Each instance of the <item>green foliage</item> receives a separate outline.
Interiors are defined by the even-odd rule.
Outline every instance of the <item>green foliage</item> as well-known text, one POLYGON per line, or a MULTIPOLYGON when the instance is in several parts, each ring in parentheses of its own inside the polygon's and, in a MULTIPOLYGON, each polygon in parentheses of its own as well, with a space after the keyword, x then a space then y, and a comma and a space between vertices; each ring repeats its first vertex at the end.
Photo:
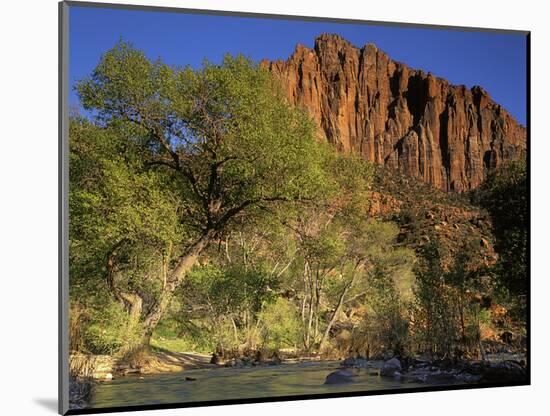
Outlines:
POLYGON ((85 343, 90 352, 98 354, 115 354, 121 349, 126 341, 125 337, 128 335, 127 330, 127 320, 123 308, 119 303, 113 302, 108 302, 107 306, 101 310, 95 309, 91 309, 90 322, 86 329, 84 337, 85 343))
POLYGON ((353 348, 368 355, 377 354, 389 349, 402 353, 406 351, 409 339, 408 308, 411 301, 414 278, 412 270, 415 259, 414 252, 407 248, 396 245, 399 230, 395 223, 370 221, 360 230, 363 237, 360 241, 361 246, 365 247, 369 265, 364 280, 358 283, 351 295, 358 292, 364 294, 361 304, 363 312, 362 321, 354 333, 353 348))
POLYGON ((453 310, 451 289, 444 282, 445 271, 442 265, 443 249, 437 240, 433 239, 430 243, 421 248, 419 260, 415 269, 417 279, 415 288, 416 308, 415 313, 416 335, 429 351, 444 354, 451 354, 453 350, 453 342, 459 331, 453 310))
POLYGON ((79 351, 94 354, 103 354, 114 355, 121 351, 127 346, 137 342, 141 334, 139 328, 130 326, 125 312, 121 304, 108 298, 104 299, 95 299, 94 303, 88 297, 87 302, 87 306, 79 305, 72 302, 69 315, 71 323, 71 351, 79 351))
POLYGON ((371 273, 371 277, 368 282, 368 301, 369 311, 365 317, 365 322, 370 333, 369 345, 371 350, 389 349, 397 353, 403 354, 406 350, 409 336, 409 325, 407 313, 408 302, 400 292, 394 281, 388 277, 383 267, 378 267, 371 273))
POLYGON ((161 350, 180 352, 189 352, 191 351, 203 353, 210 353, 216 349, 216 340, 208 329, 202 326, 202 322, 196 321, 197 324, 193 321, 178 315, 174 311, 165 317, 156 328, 154 336, 151 341, 151 347, 161 350))
POLYGON ((289 301, 280 297, 273 303, 266 303, 258 316, 262 326, 262 345, 271 350, 278 350, 282 348, 291 348, 296 349, 301 340, 301 325, 296 305, 289 301))
MULTIPOLYGON (((211 264, 194 268, 189 274, 177 297, 178 306, 172 316, 177 323, 175 332, 189 344, 199 349, 212 351, 217 348, 228 349, 237 348, 243 345, 254 347, 261 343, 260 313, 266 306, 276 301, 276 291, 278 283, 274 276, 259 268, 245 268, 238 264, 223 267, 211 264)), ((160 337, 164 332, 157 332, 156 339, 160 337)), ((166 331, 165 323, 161 326, 166 331)))
POLYGON ((273 291, 276 287, 277 282, 263 270, 245 270, 239 267, 221 269, 213 266, 197 267, 189 274, 186 284, 186 289, 195 298, 207 299, 208 305, 213 315, 219 317, 231 314, 237 314, 244 311, 249 311, 253 313, 258 313, 265 302, 273 301, 273 291))
POLYGON ((421 260, 416 268, 417 284, 415 288, 416 302, 414 311, 416 330, 416 339, 425 345, 429 351, 435 353, 459 356, 464 353, 484 353, 480 350, 481 340, 481 325, 487 322, 487 314, 473 296, 474 293, 482 293, 486 289, 480 279, 487 271, 485 267, 477 263, 475 255, 477 247, 473 241, 466 241, 450 266, 444 267, 442 263, 443 251, 438 241, 434 239, 430 244, 426 245, 421 253, 421 260))
POLYGON ((173 68, 161 63, 149 61, 143 53, 124 43, 119 43, 104 55, 91 77, 82 81, 77 88, 85 108, 96 111, 100 120, 109 125, 140 132, 154 163, 174 169, 182 181, 178 184, 185 192, 180 195, 194 225, 199 229, 210 222, 214 227, 222 227, 228 219, 237 220, 244 208, 279 202, 311 199, 322 194, 330 181, 325 175, 324 166, 326 151, 313 140, 314 125, 306 114, 289 106, 268 71, 263 69, 240 56, 234 57, 227 55, 220 66, 207 63, 198 71, 188 68, 173 68), (210 203, 220 204, 214 210, 210 203))
POLYGON ((135 341, 141 328, 127 317, 129 305, 124 305, 121 298, 117 299, 108 283, 107 259, 117 246, 116 269, 112 270, 112 278, 121 293, 137 292, 145 301, 145 305, 154 303, 162 288, 162 276, 158 273, 171 247, 180 243, 185 231, 181 226, 177 213, 176 197, 165 178, 157 172, 145 169, 137 145, 115 129, 99 127, 81 118, 72 118, 70 126, 70 190, 69 197, 70 223, 69 233, 70 279, 71 299, 79 301, 90 313, 84 349, 111 353, 135 341))
MULTIPOLYGON (((98 127, 82 119, 72 119, 70 127, 70 183, 69 206, 71 222, 70 227, 70 243, 71 267, 85 266, 89 261, 95 263, 105 261, 107 254, 116 243, 124 240, 131 246, 150 251, 161 250, 171 244, 177 244, 185 233, 178 221, 176 199, 162 176, 156 172, 143 169, 143 164, 138 159, 136 147, 119 136, 116 131, 98 127)), ((71 277, 77 279, 81 273, 77 270, 71 270, 71 277)))
POLYGON ((495 271, 500 281, 509 291, 513 296, 517 297, 523 309, 526 301, 528 275, 527 271, 528 263, 527 251, 528 239, 528 200, 527 167, 525 161, 517 161, 501 166, 489 174, 486 180, 477 192, 473 194, 473 200, 488 210, 491 216, 496 242, 495 247, 499 254, 499 260, 496 266, 495 271))

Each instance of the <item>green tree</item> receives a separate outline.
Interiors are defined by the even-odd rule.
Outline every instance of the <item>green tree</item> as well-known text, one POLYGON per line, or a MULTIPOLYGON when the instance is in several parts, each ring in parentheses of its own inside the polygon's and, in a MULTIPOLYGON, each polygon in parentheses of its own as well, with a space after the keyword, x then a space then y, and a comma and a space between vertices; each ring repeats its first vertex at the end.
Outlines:
POLYGON ((502 166, 491 172, 480 188, 474 195, 474 200, 489 211, 492 221, 494 234, 496 238, 495 248, 499 255, 499 259, 495 271, 503 286, 520 301, 520 309, 525 308, 527 292, 528 274, 527 270, 528 266, 527 248, 528 244, 528 197, 527 166, 525 161, 515 161, 502 166))
MULTIPOLYGON (((311 200, 326 193, 331 182, 324 172, 325 151, 314 140, 314 126, 306 114, 289 106, 269 73, 242 57, 225 57, 220 66, 207 63, 200 69, 174 68, 157 61, 152 62, 141 52, 124 43, 120 43, 104 54, 90 77, 81 81, 76 87, 83 106, 96 115, 96 127, 116 133, 126 146, 135 147, 140 168, 152 175, 159 175, 175 197, 175 210, 171 211, 181 227, 177 244, 166 258, 162 283, 155 301, 142 315, 143 343, 147 346, 152 333, 168 306, 173 294, 208 245, 221 237, 226 229, 236 222, 244 223, 260 210, 311 200)), ((117 249, 127 239, 116 234, 104 234, 106 242, 110 247, 113 265, 119 262, 117 249)), ((121 193, 130 184, 120 182, 121 193)), ((79 222, 78 213, 71 218, 79 222)), ((136 209, 138 222, 140 209, 136 209)))
POLYGON ((239 265, 232 265, 228 267, 222 267, 211 265, 200 266, 192 269, 182 287, 181 295, 183 307, 189 310, 183 317, 184 322, 180 322, 185 326, 190 320, 198 319, 207 324, 204 328, 215 342, 217 347, 224 349, 231 347, 246 347, 253 348, 257 346, 259 333, 257 318, 264 305, 275 301, 277 282, 275 278, 262 268, 244 268, 239 265))
POLYGON ((141 331, 141 317, 144 310, 153 305, 162 289, 168 259, 174 246, 179 245, 185 233, 178 218, 177 198, 163 174, 152 170, 144 170, 139 154, 139 148, 125 138, 116 130, 97 126, 77 116, 70 121, 70 184, 69 205, 70 215, 69 244, 71 289, 71 299, 74 305, 81 304, 91 319, 87 329, 97 328, 96 335, 84 336, 93 352, 112 352, 119 348, 130 348, 141 331), (126 321, 115 312, 117 308, 112 302, 119 303, 127 315, 126 321), (110 341, 104 342, 100 339, 109 337, 110 341))
POLYGON ((478 245, 475 240, 467 240, 455 255, 453 261, 449 264, 444 264, 443 246, 433 237, 430 242, 420 249, 420 260, 415 269, 416 279, 415 295, 416 307, 414 315, 415 326, 417 339, 431 352, 460 358, 463 352, 479 352, 482 358, 484 353, 481 341, 480 323, 482 315, 481 304, 474 298, 488 289, 482 282, 482 276, 486 276, 486 266, 480 265, 477 257, 478 245))
POLYGON ((459 331, 451 298, 452 294, 444 279, 445 270, 441 260, 445 257, 444 248, 433 235, 428 243, 419 248, 419 260, 415 267, 416 282, 415 289, 415 297, 416 305, 414 313, 415 333, 418 341, 423 345, 421 350, 426 350, 431 353, 452 354, 453 350, 454 340, 459 331))
MULTIPOLYGON (((334 155, 327 162, 327 170, 336 183, 338 192, 334 194, 325 194, 315 206, 309 206, 297 212, 287 213, 281 220, 294 234, 301 270, 303 285, 299 288, 301 317, 303 326, 303 341, 305 349, 317 348, 328 340, 328 332, 321 334, 325 325, 321 320, 322 299, 327 281, 335 275, 342 276, 346 272, 346 277, 353 276, 362 268, 364 263, 359 244, 352 243, 366 220, 366 201, 372 177, 372 166, 356 156, 334 155)), ((344 298, 350 287, 354 285, 355 277, 351 277, 344 284, 344 298)), ((340 309, 338 305, 328 326, 329 331, 340 309)))
POLYGON ((481 341, 481 330, 480 325, 482 310, 480 303, 474 300, 473 294, 481 294, 487 289, 481 281, 481 277, 488 274, 489 269, 484 265, 479 263, 477 256, 478 243, 474 240, 466 240, 455 257, 453 263, 447 272, 443 276, 444 282, 450 286, 450 290, 451 300, 453 308, 449 313, 454 315, 458 323, 459 333, 455 340, 458 347, 456 351, 461 353, 467 351, 478 350, 481 358, 485 359, 484 351, 481 341))
POLYGON ((278 350, 282 348, 296 348, 300 341, 301 329, 298 310, 295 304, 279 296, 275 302, 265 303, 258 317, 260 323, 262 340, 263 346, 273 350, 278 350))
POLYGON ((351 251, 364 260, 364 265, 350 287, 348 293, 340 292, 340 296, 345 295, 344 304, 362 311, 362 322, 355 330, 354 350, 363 351, 368 355, 376 350, 380 352, 385 349, 400 351, 404 349, 408 334, 407 315, 406 317, 407 306, 411 299, 414 279, 412 269, 415 257, 413 250, 397 244, 399 229, 395 223, 370 220, 363 222, 362 226, 353 225, 355 236, 350 242, 355 249, 351 251))

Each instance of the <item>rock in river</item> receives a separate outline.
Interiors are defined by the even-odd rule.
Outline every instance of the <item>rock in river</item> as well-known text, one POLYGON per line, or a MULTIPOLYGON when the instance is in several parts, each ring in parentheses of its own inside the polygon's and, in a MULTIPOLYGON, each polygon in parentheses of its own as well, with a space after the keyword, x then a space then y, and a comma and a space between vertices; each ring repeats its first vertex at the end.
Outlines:
POLYGON ((71 409, 79 409, 87 407, 90 398, 91 390, 91 385, 90 381, 86 379, 73 377, 71 375, 69 383, 69 401, 71 409))
POLYGON ((401 373, 402 368, 399 359, 395 358, 392 358, 384 363, 380 372, 381 377, 382 376, 391 377, 396 376, 396 375, 401 373))
POLYGON ((523 383, 527 381, 527 373, 526 369, 516 362, 512 361, 503 361, 505 362, 491 364, 483 373, 481 381, 485 383, 523 383))
POLYGON ((326 378, 324 384, 338 384, 349 383, 353 382, 352 377, 356 375, 352 371, 345 369, 339 369, 329 374, 326 378))

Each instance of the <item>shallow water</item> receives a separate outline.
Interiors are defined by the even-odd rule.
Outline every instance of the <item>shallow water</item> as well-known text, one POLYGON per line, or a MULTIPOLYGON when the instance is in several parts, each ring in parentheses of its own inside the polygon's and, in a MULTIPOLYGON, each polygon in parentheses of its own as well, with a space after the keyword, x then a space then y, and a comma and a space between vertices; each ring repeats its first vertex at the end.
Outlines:
POLYGON ((95 408, 139 405, 184 403, 198 401, 238 399, 346 392, 370 391, 401 388, 425 387, 433 384, 405 381, 372 375, 373 369, 361 369, 351 383, 338 385, 324 385, 325 378, 330 372, 339 368, 340 362, 309 362, 266 367, 238 368, 213 368, 146 376, 142 378, 131 376, 97 384, 93 388, 89 407, 95 408), (184 377, 193 377, 195 381, 186 381, 184 377))

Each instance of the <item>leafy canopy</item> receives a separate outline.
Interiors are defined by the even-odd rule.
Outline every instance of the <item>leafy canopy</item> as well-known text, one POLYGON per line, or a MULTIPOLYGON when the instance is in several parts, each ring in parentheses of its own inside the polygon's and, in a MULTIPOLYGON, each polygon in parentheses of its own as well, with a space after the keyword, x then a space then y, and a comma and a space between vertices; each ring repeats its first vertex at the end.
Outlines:
POLYGON ((104 55, 91 76, 79 83, 77 89, 85 109, 94 111, 100 124, 124 131, 133 142, 141 146, 143 162, 145 166, 155 166, 174 176, 185 215, 186 224, 203 234, 209 231, 220 231, 231 221, 241 217, 245 210, 286 202, 312 200, 325 195, 334 188, 323 167, 328 156, 325 149, 314 141, 314 125, 305 113, 290 106, 267 70, 263 69, 241 56, 225 56, 220 66, 205 62, 201 70, 171 67, 159 61, 152 62, 140 51, 125 43, 119 43, 104 55))

